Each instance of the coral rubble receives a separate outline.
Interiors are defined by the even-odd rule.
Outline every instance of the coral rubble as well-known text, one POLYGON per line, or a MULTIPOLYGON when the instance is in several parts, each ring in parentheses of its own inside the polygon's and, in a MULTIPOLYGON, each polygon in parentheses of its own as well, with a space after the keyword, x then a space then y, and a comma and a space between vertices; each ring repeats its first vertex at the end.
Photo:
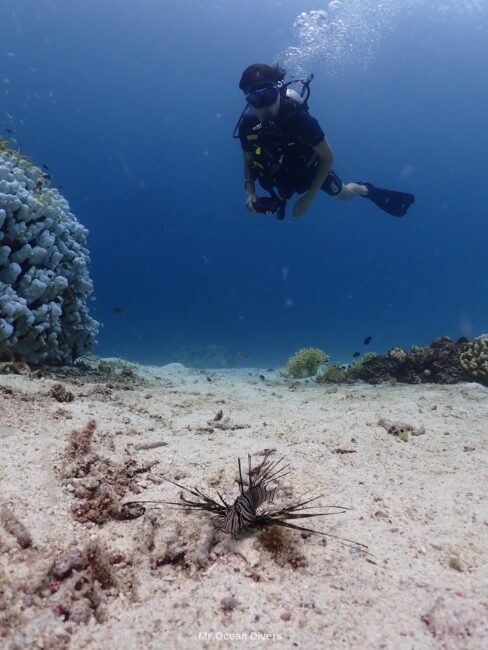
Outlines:
POLYGON ((70 211, 69 204, 56 189, 49 187, 50 178, 24 156, 10 148, 7 141, 0 137, 0 359, 8 351, 25 358, 28 363, 63 363, 71 360, 93 347, 98 330, 98 323, 89 315, 86 300, 94 290, 88 271, 89 255, 86 245, 87 231, 70 211))

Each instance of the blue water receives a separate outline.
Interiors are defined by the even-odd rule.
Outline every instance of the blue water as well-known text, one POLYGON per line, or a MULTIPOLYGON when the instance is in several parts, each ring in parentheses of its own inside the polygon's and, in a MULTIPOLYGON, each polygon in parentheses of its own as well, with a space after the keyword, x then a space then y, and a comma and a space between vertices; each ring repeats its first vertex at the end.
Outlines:
POLYGON ((440 336, 476 336, 488 330, 487 218, 486 193, 488 134, 488 10, 486 3, 448 0, 415 0, 316 2, 197 0, 3 0, 0 6, 0 119, 35 162, 45 164, 81 222, 88 227, 96 300, 90 303, 93 316, 103 323, 96 352, 151 363, 175 361, 201 365, 262 366, 281 364, 299 347, 313 345, 327 349, 336 360, 348 361, 355 350, 364 351, 363 337, 372 335, 371 349, 381 353, 394 346, 423 345, 440 336), (249 215, 244 206, 241 148, 230 136, 244 103, 238 85, 242 70, 252 63, 282 61, 291 74, 315 73, 310 104, 335 151, 335 169, 345 181, 362 180, 416 194, 416 202, 406 218, 396 220, 361 198, 344 205, 322 193, 302 220, 249 215))

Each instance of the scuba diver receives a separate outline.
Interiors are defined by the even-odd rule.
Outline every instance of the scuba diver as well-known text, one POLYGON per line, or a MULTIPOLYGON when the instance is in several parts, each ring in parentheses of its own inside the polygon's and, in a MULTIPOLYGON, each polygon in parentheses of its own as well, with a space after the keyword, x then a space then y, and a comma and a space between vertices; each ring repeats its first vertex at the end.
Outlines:
POLYGON ((284 82, 286 71, 278 65, 252 64, 244 70, 239 85, 246 98, 246 105, 234 130, 234 139, 239 137, 244 157, 244 188, 246 195, 246 205, 251 212, 276 213, 279 220, 284 218, 287 201, 296 193, 301 195, 294 205, 293 216, 298 217, 305 215, 320 189, 341 200, 348 200, 358 196, 369 199, 386 212, 397 217, 404 216, 415 199, 412 194, 378 188, 370 183, 362 182, 343 183, 332 169, 333 152, 317 120, 309 114, 307 101, 310 94, 310 85, 313 75, 307 79, 284 82), (269 193, 270 197, 257 197, 256 192, 256 180, 269 193), (301 94, 289 86, 295 83, 302 83, 301 94))

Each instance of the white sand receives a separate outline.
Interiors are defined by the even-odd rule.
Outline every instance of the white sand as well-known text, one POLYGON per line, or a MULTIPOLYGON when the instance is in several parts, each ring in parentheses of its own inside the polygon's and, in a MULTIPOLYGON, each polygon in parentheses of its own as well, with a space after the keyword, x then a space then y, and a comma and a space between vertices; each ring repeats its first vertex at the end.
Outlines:
POLYGON ((173 363, 163 368, 138 368, 146 380, 123 385, 106 378, 58 378, 76 397, 71 403, 59 403, 48 393, 56 379, 35 379, 16 375, 0 376, 0 499, 30 532, 34 546, 22 550, 13 535, 0 525, 0 647, 128 649, 243 647, 357 648, 361 649, 488 648, 488 389, 476 384, 408 386, 332 386, 303 381, 291 387, 276 372, 254 370, 196 372, 173 363), (216 488, 231 501, 237 496, 237 458, 251 453, 256 464, 263 449, 277 449, 272 459, 284 456, 292 471, 279 485, 289 500, 307 490, 324 495, 322 503, 351 507, 347 513, 306 521, 302 524, 369 545, 370 556, 321 537, 286 531, 278 563, 254 535, 235 543, 219 532, 214 540, 210 515, 164 508, 130 521, 109 521, 103 525, 76 522, 71 511, 76 479, 63 479, 64 455, 72 429, 82 429, 92 417, 97 423, 91 450, 112 460, 135 459, 140 466, 159 461, 149 472, 136 475, 140 494, 127 493, 125 500, 178 499, 179 489, 157 478, 171 478, 216 497, 216 488), (79 623, 62 607, 66 586, 43 583, 53 563, 71 548, 85 549, 91 539, 111 555, 124 554, 113 568, 115 586, 102 589, 103 615, 79 623), (380 417, 400 421, 427 432, 404 443, 377 424, 380 417), (168 446, 137 451, 135 446, 163 439, 168 446), (224 429, 211 421, 222 409, 224 429))

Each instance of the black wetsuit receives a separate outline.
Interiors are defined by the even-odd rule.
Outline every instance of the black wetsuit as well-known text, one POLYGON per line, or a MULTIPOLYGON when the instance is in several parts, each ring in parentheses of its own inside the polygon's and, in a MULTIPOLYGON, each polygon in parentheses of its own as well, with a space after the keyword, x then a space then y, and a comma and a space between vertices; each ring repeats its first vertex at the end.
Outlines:
MULTIPOLYGON (((272 193, 276 192, 283 199, 289 199, 295 193, 301 194, 307 191, 313 183, 320 158, 312 149, 324 139, 324 134, 317 120, 311 116, 306 108, 286 96, 282 96, 279 113, 274 120, 259 128, 255 129, 259 124, 258 118, 252 114, 244 115, 239 128, 239 136, 242 149, 253 154, 251 168, 254 178, 258 180, 263 188, 272 193)), ((334 197, 342 190, 342 182, 332 170, 320 188, 334 197)))

